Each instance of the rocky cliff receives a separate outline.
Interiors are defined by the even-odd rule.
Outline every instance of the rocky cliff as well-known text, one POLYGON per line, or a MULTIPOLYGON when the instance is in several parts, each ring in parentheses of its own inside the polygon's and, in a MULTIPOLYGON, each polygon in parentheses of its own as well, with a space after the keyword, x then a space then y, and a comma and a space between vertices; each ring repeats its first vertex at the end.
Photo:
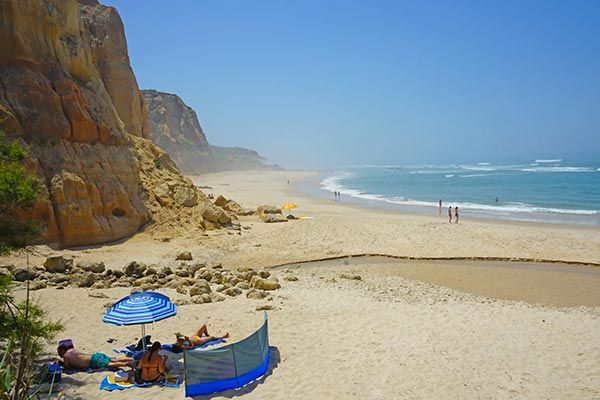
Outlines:
POLYGON ((149 112, 150 137, 153 142, 168 153, 182 171, 192 173, 212 172, 216 170, 213 156, 205 135, 200 125, 195 111, 184 103, 177 95, 150 90, 143 90, 142 93, 149 112))
POLYGON ((255 151, 241 148, 219 147, 210 145, 200 125, 195 111, 183 102, 181 98, 176 95, 152 90, 141 90, 148 109, 150 136, 153 142, 168 153, 180 169, 186 174, 200 174, 210 172, 234 170, 265 169, 282 169, 276 165, 271 165, 255 151))
POLYGON ((0 128, 10 137, 24 142, 30 151, 30 167, 38 174, 40 186, 40 201, 25 216, 45 223, 44 239, 64 246, 85 245, 116 240, 132 234, 151 221, 177 224, 182 219, 201 229, 207 225, 214 226, 227 220, 226 216, 215 216, 213 206, 182 176, 166 154, 144 138, 149 136, 145 107, 129 62, 122 21, 114 8, 104 6, 93 0, 0 0, 0 128), (208 209, 213 222, 205 222, 202 217, 208 209))

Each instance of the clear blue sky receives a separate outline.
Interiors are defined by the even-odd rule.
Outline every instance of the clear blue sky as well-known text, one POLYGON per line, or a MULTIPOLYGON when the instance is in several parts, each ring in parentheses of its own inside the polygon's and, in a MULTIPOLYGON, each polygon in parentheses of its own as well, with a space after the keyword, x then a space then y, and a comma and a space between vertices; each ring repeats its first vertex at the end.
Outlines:
POLYGON ((277 1, 103 0, 118 9, 124 21, 132 64, 140 86, 178 94, 196 110, 211 144, 250 147, 287 167, 331 167, 340 165, 433 162, 508 161, 542 158, 575 158, 600 159, 600 1, 415 1, 283 0, 277 1))

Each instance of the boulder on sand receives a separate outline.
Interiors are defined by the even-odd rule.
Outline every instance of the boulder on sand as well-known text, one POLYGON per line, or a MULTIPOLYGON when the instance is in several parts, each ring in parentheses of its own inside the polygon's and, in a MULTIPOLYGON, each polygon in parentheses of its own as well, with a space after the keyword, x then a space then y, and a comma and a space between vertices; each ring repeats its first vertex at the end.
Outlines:
POLYGON ((192 255, 190 251, 182 251, 184 252, 180 252, 176 257, 176 260, 181 260, 190 261, 193 259, 192 255))
POLYGON ((67 259, 60 255, 52 256, 48 257, 44 263, 44 267, 48 272, 55 273, 65 273, 67 270, 72 268, 73 263, 73 259, 67 259))
POLYGON ((254 276, 253 276, 250 282, 250 286, 257 289, 264 290, 275 290, 280 288, 281 286, 277 281, 269 279, 261 278, 260 276, 256 275, 254 276))

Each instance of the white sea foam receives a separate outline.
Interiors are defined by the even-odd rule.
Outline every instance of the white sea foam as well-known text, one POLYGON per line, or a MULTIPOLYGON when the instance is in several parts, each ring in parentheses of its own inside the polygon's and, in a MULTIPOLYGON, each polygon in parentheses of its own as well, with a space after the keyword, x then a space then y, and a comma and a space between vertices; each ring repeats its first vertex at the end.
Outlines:
POLYGON ((469 174, 465 175, 459 175, 459 177, 466 178, 475 177, 479 177, 490 176, 491 174, 469 174))
POLYGON ((450 178, 454 177, 454 174, 449 174, 445 175, 446 178, 450 178))
POLYGON ((485 166, 486 165, 491 165, 491 163, 487 162, 478 162, 477 165, 485 166))
POLYGON ((544 167, 526 168, 520 170, 523 172, 592 172, 593 170, 588 167, 566 167, 554 166, 552 167, 544 167))
POLYGON ((535 163, 559 163, 563 161, 562 159, 537 159, 536 158, 535 163))
POLYGON ((464 170, 473 171, 495 171, 499 168, 497 167, 482 165, 460 165, 460 168, 464 170))
MULTIPOLYGON (((367 200, 384 202, 389 204, 413 206, 438 207, 438 203, 416 200, 398 196, 388 197, 379 194, 367 193, 359 190, 347 188, 343 186, 342 181, 356 175, 353 172, 341 171, 332 176, 326 178, 321 181, 322 188, 331 192, 338 191, 342 194, 355 198, 367 200)), ((600 215, 600 210, 590 210, 570 209, 539 207, 524 203, 510 203, 503 205, 492 205, 464 202, 451 203, 452 207, 458 206, 461 209, 480 211, 486 211, 501 214, 507 214, 515 212, 522 213, 539 213, 562 214, 591 215, 600 215)), ((472 176, 479 175, 488 176, 484 174, 473 174, 472 176)))

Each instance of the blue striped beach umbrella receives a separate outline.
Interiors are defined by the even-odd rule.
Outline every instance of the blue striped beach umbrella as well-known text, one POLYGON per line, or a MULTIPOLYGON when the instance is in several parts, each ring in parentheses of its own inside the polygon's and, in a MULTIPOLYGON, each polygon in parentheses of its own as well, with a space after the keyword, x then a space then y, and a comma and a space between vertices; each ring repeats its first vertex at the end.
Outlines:
MULTIPOLYGON (((162 294, 155 292, 137 292, 123 298, 109 308, 103 318, 103 322, 120 326, 127 325, 136 325, 141 324, 142 328, 142 337, 145 341, 145 324, 159 321, 170 317, 176 315, 177 310, 176 305, 172 303, 168 297, 162 294)), ((146 344, 144 340, 144 348, 146 344)))

